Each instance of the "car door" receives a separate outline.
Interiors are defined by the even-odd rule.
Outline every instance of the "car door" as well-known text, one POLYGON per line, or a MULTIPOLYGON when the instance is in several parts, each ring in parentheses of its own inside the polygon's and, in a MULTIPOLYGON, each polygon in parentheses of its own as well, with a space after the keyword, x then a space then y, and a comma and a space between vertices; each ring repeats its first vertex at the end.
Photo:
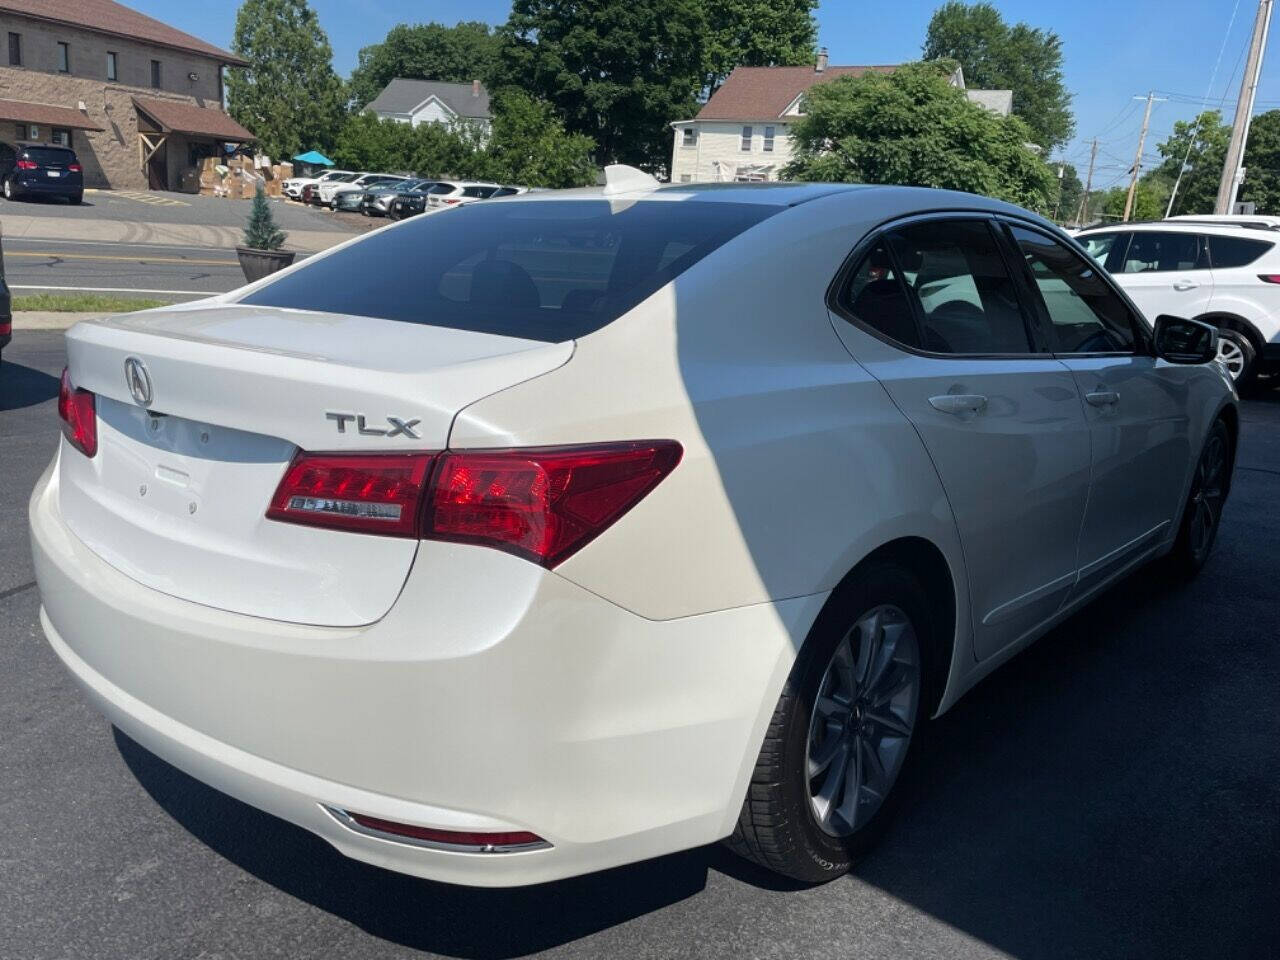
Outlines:
POLYGON ((1109 267, 1117 281, 1150 322, 1162 314, 1195 319, 1208 312, 1214 291, 1214 278, 1204 237, 1191 231, 1134 230, 1128 246, 1116 265, 1109 267))
POLYGON ((1080 537, 1078 596, 1095 589, 1120 571, 1150 554, 1173 532, 1191 452, 1187 370, 1155 359, 1146 329, 1093 263, 1043 230, 1012 222, 1007 229, 1025 264, 1024 280, 1030 284, 1054 354, 1072 372, 1091 435, 1092 484, 1080 537))
POLYGON ((968 574, 977 658, 988 657, 1025 636, 1057 611, 1076 582, 1077 541, 1089 488, 1090 438, 1071 372, 1033 340, 1027 317, 989 217, 922 218, 889 229, 875 237, 837 296, 838 312, 879 340, 842 330, 853 354, 880 382, 917 431, 938 471, 961 537, 968 574))

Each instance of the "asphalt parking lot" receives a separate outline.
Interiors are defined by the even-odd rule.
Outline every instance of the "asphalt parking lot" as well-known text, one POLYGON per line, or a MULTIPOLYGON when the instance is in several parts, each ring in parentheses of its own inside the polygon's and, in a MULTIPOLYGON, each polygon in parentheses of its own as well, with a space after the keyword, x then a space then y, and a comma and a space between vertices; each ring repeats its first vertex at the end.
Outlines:
POLYGON ((987 680, 934 726, 913 797, 883 843, 851 876, 815 889, 796 889, 712 847, 556 884, 515 891, 474 891, 407 878, 344 859, 316 837, 200 785, 113 730, 87 703, 42 638, 27 542, 26 498, 56 446, 56 379, 64 363, 61 333, 18 331, 0 370, 0 958, 262 958, 515 957, 541 952, 554 957, 771 957, 1268 958, 1280 953, 1280 390, 1246 404, 1235 482, 1214 557, 1191 585, 1169 584, 1154 568, 1132 577, 987 680))

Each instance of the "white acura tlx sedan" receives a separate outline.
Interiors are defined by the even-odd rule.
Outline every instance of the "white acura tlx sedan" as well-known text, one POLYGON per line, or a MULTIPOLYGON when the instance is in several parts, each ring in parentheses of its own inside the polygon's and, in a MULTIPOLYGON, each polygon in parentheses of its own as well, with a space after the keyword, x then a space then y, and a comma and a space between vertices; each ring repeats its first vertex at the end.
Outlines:
POLYGON ((214 300, 81 323, 70 331, 60 408, 65 439, 31 499, 30 518, 44 629, 54 650, 111 722, 154 753, 213 786, 318 834, 348 856, 406 873, 473 886, 523 885, 579 874, 725 839, 740 853, 801 882, 838 877, 886 827, 924 727, 985 675, 1137 566, 1156 557, 1187 574, 1207 561, 1229 489, 1239 418, 1212 326, 1163 316, 1151 328, 1105 273, 1056 228, 1022 209, 975 196, 911 188, 808 184, 669 186, 614 168, 604 189, 524 194, 401 222, 214 300))

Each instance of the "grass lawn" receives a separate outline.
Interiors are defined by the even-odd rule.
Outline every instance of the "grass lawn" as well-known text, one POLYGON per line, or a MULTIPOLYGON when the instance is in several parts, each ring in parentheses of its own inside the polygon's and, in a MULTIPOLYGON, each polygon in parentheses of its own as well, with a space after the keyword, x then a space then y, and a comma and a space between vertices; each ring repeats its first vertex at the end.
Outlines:
POLYGON ((12 298, 12 308, 13 312, 28 311, 69 312, 103 312, 116 313, 140 310, 167 305, 169 301, 155 299, 118 297, 100 294, 39 293, 28 295, 17 295, 12 298))

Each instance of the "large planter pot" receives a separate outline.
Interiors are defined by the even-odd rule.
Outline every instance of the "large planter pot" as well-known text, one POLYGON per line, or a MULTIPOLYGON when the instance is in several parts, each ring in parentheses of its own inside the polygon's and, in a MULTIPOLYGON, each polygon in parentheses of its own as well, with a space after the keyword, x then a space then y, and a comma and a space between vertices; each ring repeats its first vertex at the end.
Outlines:
POLYGON ((260 250, 237 245, 236 249, 242 270, 248 282, 254 282, 291 265, 296 255, 295 251, 275 250, 260 250))

